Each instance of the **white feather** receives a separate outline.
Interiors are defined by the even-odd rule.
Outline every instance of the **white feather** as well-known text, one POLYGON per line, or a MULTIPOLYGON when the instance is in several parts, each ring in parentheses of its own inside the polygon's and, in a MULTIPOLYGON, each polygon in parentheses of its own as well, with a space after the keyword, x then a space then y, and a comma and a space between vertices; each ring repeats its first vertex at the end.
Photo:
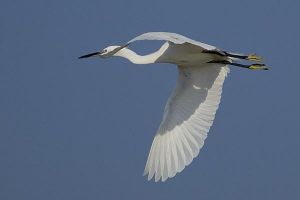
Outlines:
POLYGON ((163 119, 154 140, 150 151, 145 169, 145 173, 150 172, 148 179, 151 179, 154 172, 155 176, 155 181, 164 181, 168 178, 172 177, 177 173, 183 170, 183 168, 191 163, 192 159, 196 157, 203 145, 214 119, 215 114, 219 105, 224 80, 229 70, 227 66, 219 66, 203 65, 201 66, 178 66, 179 76, 177 85, 166 106, 163 119), (174 166, 170 166, 172 158, 174 160, 174 166), (153 169, 153 162, 158 165, 153 169), (156 143, 160 144, 157 147, 156 143))

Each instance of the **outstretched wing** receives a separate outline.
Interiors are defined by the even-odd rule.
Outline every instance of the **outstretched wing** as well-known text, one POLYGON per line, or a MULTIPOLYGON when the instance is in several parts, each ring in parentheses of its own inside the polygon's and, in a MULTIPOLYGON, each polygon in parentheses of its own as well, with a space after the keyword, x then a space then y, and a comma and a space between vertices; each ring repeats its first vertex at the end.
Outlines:
POLYGON ((155 175, 155 181, 164 181, 168 178, 175 176, 175 174, 182 171, 198 154, 203 145, 213 121, 220 102, 223 82, 229 71, 228 67, 224 65, 218 65, 206 64, 199 66, 193 66, 189 67, 183 66, 178 66, 179 75, 176 87, 169 99, 166 105, 162 121, 155 137, 153 141, 145 168, 144 175, 148 174, 148 180, 152 179, 155 175))
POLYGON ((147 32, 149 33, 145 33, 138 36, 129 41, 126 45, 128 45, 133 42, 135 41, 144 40, 162 40, 171 42, 175 44, 178 44, 189 43, 202 48, 206 50, 213 50, 217 49, 216 47, 203 43, 196 41, 181 35, 176 33, 164 32, 147 32))

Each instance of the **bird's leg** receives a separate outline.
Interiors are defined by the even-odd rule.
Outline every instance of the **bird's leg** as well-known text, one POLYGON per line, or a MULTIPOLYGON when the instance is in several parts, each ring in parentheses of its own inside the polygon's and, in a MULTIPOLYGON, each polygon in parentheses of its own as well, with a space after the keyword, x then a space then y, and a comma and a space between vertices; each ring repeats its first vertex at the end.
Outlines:
POLYGON ((262 57, 259 56, 254 53, 247 55, 243 55, 230 53, 228 52, 224 52, 226 56, 234 58, 244 59, 246 60, 260 62, 262 61, 262 57))
POLYGON ((224 51, 219 50, 215 49, 217 50, 203 50, 202 53, 206 53, 213 54, 221 56, 226 56, 234 58, 243 59, 251 61, 260 62, 262 61, 262 57, 259 56, 254 53, 247 55, 237 54, 224 51))
POLYGON ((203 53, 213 54, 221 56, 226 56, 225 52, 222 51, 217 49, 213 50, 206 50, 206 49, 201 52, 203 53))
POLYGON ((226 60, 214 60, 212 61, 207 62, 209 63, 222 64, 231 65, 235 66, 249 69, 254 70, 268 70, 269 68, 264 65, 266 64, 254 63, 256 64, 246 65, 238 63, 234 63, 226 60))

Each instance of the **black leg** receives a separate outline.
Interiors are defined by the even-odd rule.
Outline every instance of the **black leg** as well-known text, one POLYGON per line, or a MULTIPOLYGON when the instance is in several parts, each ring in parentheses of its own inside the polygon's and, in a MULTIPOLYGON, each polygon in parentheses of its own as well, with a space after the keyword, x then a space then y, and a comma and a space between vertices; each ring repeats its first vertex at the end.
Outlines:
POLYGON ((202 53, 215 54, 215 55, 231 57, 232 58, 244 59, 246 60, 260 62, 262 61, 262 57, 259 56, 254 53, 252 54, 246 55, 230 53, 225 51, 222 51, 217 49, 215 50, 203 50, 202 53))
POLYGON ((239 64, 241 63, 235 63, 225 60, 216 61, 212 60, 214 61, 210 61, 207 63, 223 64, 227 65, 231 65, 235 66, 249 69, 254 70, 268 70, 269 68, 264 65, 266 64, 261 64, 257 63, 249 65, 239 64))
POLYGON ((227 55, 226 56, 234 58, 244 59, 246 60, 260 62, 262 61, 262 57, 259 56, 254 53, 247 55, 243 55, 230 53, 228 52, 223 52, 227 55))

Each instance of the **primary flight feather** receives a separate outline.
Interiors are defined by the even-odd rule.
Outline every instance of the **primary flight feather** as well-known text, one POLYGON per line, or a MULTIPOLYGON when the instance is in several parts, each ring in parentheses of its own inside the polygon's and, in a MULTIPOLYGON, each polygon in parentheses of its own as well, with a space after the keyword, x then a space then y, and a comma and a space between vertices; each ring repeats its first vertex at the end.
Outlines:
POLYGON ((95 56, 105 58, 115 56, 123 57, 136 64, 167 63, 171 63, 177 65, 179 74, 176 86, 173 92, 169 98, 165 107, 163 118, 152 143, 144 171, 144 175, 148 175, 148 181, 154 177, 155 181, 164 181, 169 178, 174 177, 177 173, 182 171, 198 154, 203 145, 213 121, 220 102, 223 84, 226 77, 229 72, 229 65, 252 69, 260 69, 265 70, 269 69, 263 64, 259 63, 244 65, 233 61, 241 59, 260 62, 261 58, 255 54, 246 55, 227 52, 210 45, 196 41, 181 35, 175 33, 161 32, 150 32, 137 36, 122 46, 110 46, 100 51, 79 57, 84 58, 95 56), (159 50, 151 54, 142 56, 137 54, 127 47, 132 43, 141 40, 161 40, 166 41, 159 50))

